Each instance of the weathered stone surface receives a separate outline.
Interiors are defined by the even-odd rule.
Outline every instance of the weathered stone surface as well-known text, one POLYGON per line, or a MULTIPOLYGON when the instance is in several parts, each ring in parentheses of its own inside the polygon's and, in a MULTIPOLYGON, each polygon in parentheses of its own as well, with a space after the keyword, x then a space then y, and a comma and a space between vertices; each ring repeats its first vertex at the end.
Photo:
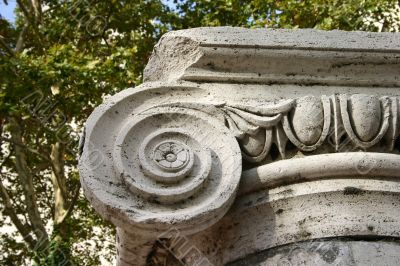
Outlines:
POLYGON ((279 265, 283 266, 302 265, 317 265, 326 266, 331 265, 344 266, 367 265, 378 265, 385 266, 400 265, 400 259, 399 255, 400 249, 400 242, 396 241, 368 241, 336 240, 319 241, 303 242, 276 248, 250 256, 248 259, 228 264, 230 266, 274 266, 279 265))
POLYGON ((200 28, 171 32, 164 35, 159 44, 155 47, 153 55, 145 70, 145 81, 171 81, 179 79, 188 81, 213 82, 228 80, 232 82, 244 83, 253 82, 261 83, 298 84, 360 85, 369 86, 398 86, 400 82, 398 78, 399 68, 400 37, 394 33, 380 33, 332 31, 328 32, 308 29, 294 30, 255 29, 251 30, 241 28, 217 27, 215 28, 200 28))
POLYGON ((189 265, 223 265, 234 262, 246 265, 274 265, 284 259, 296 265, 320 265, 342 261, 360 265, 378 263, 373 255, 384 249, 387 265, 398 264, 397 245, 392 242, 374 242, 373 238, 400 238, 400 181, 400 138, 399 109, 400 38, 399 34, 303 30, 302 31, 228 28, 203 28, 167 33, 156 47, 145 72, 145 83, 137 88, 131 88, 111 97, 94 111, 87 121, 84 146, 79 165, 84 192, 96 210, 118 227, 118 265, 143 265, 153 261, 179 261, 189 265), (307 243, 319 243, 320 239, 335 256, 324 257, 317 251, 307 249, 307 243), (335 240, 339 237, 357 237, 358 242, 335 240), (295 253, 289 253, 286 248, 298 246, 295 253))

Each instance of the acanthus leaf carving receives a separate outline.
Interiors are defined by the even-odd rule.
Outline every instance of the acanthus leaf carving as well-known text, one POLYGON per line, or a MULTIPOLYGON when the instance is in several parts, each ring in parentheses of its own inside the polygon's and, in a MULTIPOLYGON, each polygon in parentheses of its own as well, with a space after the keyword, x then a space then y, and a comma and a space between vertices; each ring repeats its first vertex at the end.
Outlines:
POLYGON ((220 108, 224 111, 228 126, 234 133, 237 137, 242 148, 242 155, 245 160, 254 163, 258 163, 264 160, 270 151, 273 142, 277 142, 282 156, 284 158, 284 147, 280 146, 284 143, 286 146, 286 141, 282 138, 282 134, 280 132, 276 132, 276 127, 281 121, 283 116, 292 109, 295 103, 295 100, 290 99, 288 100, 284 100, 277 103, 255 107, 238 104, 226 104, 220 108))
POLYGON ((234 111, 233 112, 233 108, 226 107, 225 111, 227 115, 226 117, 227 117, 232 120, 232 121, 236 126, 239 131, 243 134, 247 134, 253 136, 257 134, 260 128, 260 126, 255 123, 250 122, 246 117, 242 116, 234 111))
POLYGON ((271 127, 276 125, 281 119, 282 118, 282 114, 277 114, 273 116, 261 116, 253 114, 249 112, 242 111, 242 110, 226 106, 225 109, 228 110, 256 126, 264 128, 271 128, 271 127))

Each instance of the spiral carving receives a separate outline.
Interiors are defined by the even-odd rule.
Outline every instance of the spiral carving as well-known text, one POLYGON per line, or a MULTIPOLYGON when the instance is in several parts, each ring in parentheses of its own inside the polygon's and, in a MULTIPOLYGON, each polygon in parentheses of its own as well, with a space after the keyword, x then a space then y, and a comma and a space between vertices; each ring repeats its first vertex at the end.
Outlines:
MULTIPOLYGON (((112 147, 109 159, 103 161, 102 167, 84 169, 85 165, 81 163, 81 172, 89 171, 91 176, 96 176, 96 179, 85 179, 83 185, 91 188, 86 191, 94 194, 89 195, 99 210, 111 204, 112 210, 105 209, 106 216, 112 211, 113 216, 108 218, 128 231, 138 227, 142 233, 153 235, 167 230, 172 225, 184 233, 193 233, 208 227, 220 219, 230 207, 235 197, 241 174, 241 151, 235 138, 221 120, 206 113, 188 108, 169 106, 151 108, 119 121, 119 127, 113 120, 115 133, 111 135, 103 134, 99 137, 89 136, 93 143, 83 154, 81 161, 85 161, 89 150, 96 147, 112 147)), ((102 115, 96 125, 96 132, 100 133, 110 131, 106 115, 102 115)))
MULTIPOLYGON (((186 199, 192 196, 202 188, 209 176, 211 169, 211 154, 209 148, 201 145, 199 141, 189 133, 181 129, 173 128, 160 129, 153 132, 149 135, 139 144, 130 140, 131 136, 140 134, 141 128, 144 122, 133 125, 129 125, 121 131, 116 143, 116 150, 115 155, 117 168, 124 181, 132 192, 138 194, 147 200, 163 204, 172 204, 186 199), (134 161, 135 155, 135 151, 138 151, 138 160, 134 161)), ((151 116, 144 120, 146 121, 155 118, 151 116)))

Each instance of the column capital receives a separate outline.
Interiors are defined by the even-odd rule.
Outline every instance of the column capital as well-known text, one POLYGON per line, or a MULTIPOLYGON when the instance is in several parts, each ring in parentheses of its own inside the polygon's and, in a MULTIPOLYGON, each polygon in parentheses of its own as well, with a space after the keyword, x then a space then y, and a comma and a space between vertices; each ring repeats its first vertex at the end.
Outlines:
POLYGON ((164 35, 157 45, 145 70, 145 83, 138 87, 127 89, 109 98, 92 113, 87 122, 79 168, 85 195, 100 214, 119 228, 120 234, 140 236, 144 240, 120 242, 119 249, 130 243, 148 248, 158 238, 174 238, 169 232, 179 232, 196 242, 203 238, 217 244, 219 232, 226 231, 225 241, 236 241, 236 236, 241 236, 248 249, 222 247, 219 255, 206 255, 214 263, 226 263, 255 252, 281 245, 318 238, 373 234, 364 228, 370 223, 379 225, 373 235, 399 237, 395 225, 400 226, 400 219, 395 219, 388 226, 374 213, 368 214, 368 205, 375 212, 379 205, 350 198, 351 192, 369 191, 371 200, 381 197, 382 211, 392 209, 393 195, 399 196, 400 150, 400 38, 399 34, 305 30, 253 30, 227 27, 223 28, 203 28, 172 32, 164 35), (300 206, 299 201, 306 199, 317 206, 318 197, 324 197, 320 204, 332 204, 332 208, 313 209, 310 204, 309 219, 303 215, 304 210, 292 209, 292 214, 305 219, 300 227, 295 227, 290 219, 281 220, 279 215, 289 206, 300 206), (243 233, 246 228, 267 231, 259 234, 260 240, 252 245, 243 233), (365 209, 372 221, 355 221, 356 205, 365 209), (312 222, 318 217, 324 217, 325 224, 312 222), (333 213, 339 214, 333 219, 326 219, 333 213), (336 201, 339 194, 344 196, 340 203, 336 201), (347 201, 349 208, 340 212, 347 201), (291 193, 282 193, 289 188, 291 193))

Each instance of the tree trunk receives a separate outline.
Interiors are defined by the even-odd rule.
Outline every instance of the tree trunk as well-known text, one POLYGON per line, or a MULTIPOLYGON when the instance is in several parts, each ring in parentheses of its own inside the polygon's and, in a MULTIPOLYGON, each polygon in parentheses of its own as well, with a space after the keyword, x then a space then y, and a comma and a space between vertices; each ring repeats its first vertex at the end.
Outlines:
POLYGON ((54 190, 54 198, 55 202, 54 209, 55 207, 54 220, 54 224, 59 224, 63 222, 64 216, 68 209, 67 204, 67 188, 65 175, 64 170, 64 150, 62 144, 58 143, 53 144, 50 159, 51 157, 53 171, 52 172, 51 178, 54 190))
MULTIPOLYGON (((48 235, 45 228, 38 209, 37 201, 35 192, 33 184, 33 177, 31 172, 28 166, 26 158, 27 158, 24 147, 14 144, 15 157, 16 163, 16 170, 24 193, 26 210, 35 235, 38 243, 35 248, 35 251, 42 251, 46 249, 48 245, 49 241, 48 235)), ((10 128, 11 138, 14 143, 19 143, 24 144, 23 140, 21 127, 18 122, 15 118, 11 118, 10 121, 11 126, 10 128)))
POLYGON ((50 253, 46 263, 48 265, 72 265, 70 258, 70 243, 69 243, 71 232, 69 232, 68 217, 70 213, 69 209, 71 204, 76 204, 73 201, 68 205, 68 190, 66 182, 66 178, 64 168, 65 163, 64 160, 65 149, 61 143, 58 142, 54 144, 53 143, 50 157, 52 162, 52 173, 51 178, 54 190, 54 227, 52 237, 52 243, 50 253))

